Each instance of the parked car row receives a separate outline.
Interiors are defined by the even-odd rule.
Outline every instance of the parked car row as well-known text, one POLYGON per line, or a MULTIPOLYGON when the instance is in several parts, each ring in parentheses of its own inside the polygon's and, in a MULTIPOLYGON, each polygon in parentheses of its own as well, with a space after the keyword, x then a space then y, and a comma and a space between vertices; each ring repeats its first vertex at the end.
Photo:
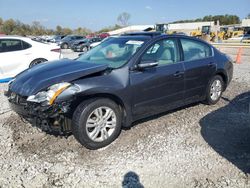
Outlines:
POLYGON ((74 51, 86 52, 87 51, 90 49, 90 45, 93 43, 102 41, 105 38, 109 36, 104 33, 97 36, 93 35, 88 35, 85 37, 86 36, 70 35, 66 36, 66 37, 56 43, 63 49, 67 49, 69 48, 73 50, 74 51))
POLYGON ((56 43, 63 39, 66 35, 54 35, 50 36, 40 36, 32 37, 32 39, 38 41, 38 42, 51 43, 56 43))
POLYGON ((92 37, 94 38, 88 38, 81 40, 77 40, 74 42, 73 43, 70 47, 70 49, 71 49, 75 52, 85 52, 89 50, 90 49, 90 45, 93 43, 99 42, 102 41, 102 38, 96 37, 92 37))
POLYGON ((67 35, 56 35, 52 36, 49 40, 48 38, 47 42, 57 43, 65 37, 67 35))
POLYGON ((69 35, 63 38, 63 39, 58 41, 57 44, 63 49, 67 49, 77 40, 85 39, 87 37, 83 36, 73 35, 69 35))
POLYGON ((75 51, 85 52, 91 48, 90 45, 95 42, 99 42, 103 39, 109 36, 109 34, 107 33, 102 33, 97 35, 92 33, 86 36, 78 35, 66 35, 68 36, 62 35, 43 36, 41 36, 33 37, 33 40, 35 40, 39 42, 50 43, 54 43, 58 45, 61 49, 69 49, 69 48, 75 51))

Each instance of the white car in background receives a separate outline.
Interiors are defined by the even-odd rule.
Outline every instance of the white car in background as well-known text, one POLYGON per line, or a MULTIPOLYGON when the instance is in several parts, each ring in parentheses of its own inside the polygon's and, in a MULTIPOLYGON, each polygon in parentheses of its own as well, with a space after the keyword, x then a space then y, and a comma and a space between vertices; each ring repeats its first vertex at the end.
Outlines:
POLYGON ((0 82, 6 82, 11 79, 19 73, 26 69, 39 63, 47 61, 58 60, 62 58, 60 47, 55 44, 46 44, 41 42, 35 41, 31 39, 26 37, 12 36, 0 36, 0 82))

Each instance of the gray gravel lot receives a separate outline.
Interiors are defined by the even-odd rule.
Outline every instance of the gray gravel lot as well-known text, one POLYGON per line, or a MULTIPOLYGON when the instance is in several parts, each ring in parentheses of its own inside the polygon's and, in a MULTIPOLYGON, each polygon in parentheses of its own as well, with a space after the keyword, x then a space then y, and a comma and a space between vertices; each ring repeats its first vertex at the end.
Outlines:
MULTIPOLYGON (((208 106, 201 103, 195 104, 138 122, 129 130, 124 130, 116 141, 106 148, 95 151, 90 151, 84 148, 71 136, 67 138, 48 135, 24 122, 13 112, 9 110, 6 99, 3 95, 3 90, 7 87, 6 83, 0 85, 0 165, 1 172, 0 177, 0 187, 122 187, 231 187, 250 187, 250 114, 249 110, 250 98, 250 49, 244 51, 241 64, 234 65, 234 79, 220 101, 215 106, 208 106)), ((220 49, 235 58, 237 48, 220 49)), ((64 56, 72 58, 78 55, 64 50, 64 56)))

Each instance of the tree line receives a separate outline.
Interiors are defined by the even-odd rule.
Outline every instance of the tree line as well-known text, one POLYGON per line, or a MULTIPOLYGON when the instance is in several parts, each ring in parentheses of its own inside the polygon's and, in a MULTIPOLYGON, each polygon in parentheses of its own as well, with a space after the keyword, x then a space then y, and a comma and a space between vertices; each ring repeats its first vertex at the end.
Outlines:
MULTIPOLYGON (((70 35, 68 34, 87 35, 93 32, 89 29, 84 27, 79 27, 75 29, 71 30, 73 29, 67 27, 63 27, 59 25, 54 29, 49 29, 43 26, 40 22, 36 21, 35 21, 30 24, 25 24, 18 20, 9 19, 7 20, 3 20, 0 16, 0 33, 6 34, 9 35, 17 35, 26 36, 31 35, 35 36, 44 35, 70 35)), ((117 22, 120 24, 116 24, 113 26, 106 27, 96 32, 97 33, 107 32, 110 31, 121 28, 128 25, 128 21, 130 18, 130 14, 125 12, 122 12, 117 18, 117 22)))
POLYGON ((239 24, 240 22, 240 18, 236 15, 231 15, 225 14, 227 15, 213 15, 215 16, 209 15, 202 17, 204 18, 191 19, 185 20, 181 20, 173 22, 171 23, 186 23, 195 22, 212 21, 219 21, 220 25, 226 25, 239 24))
POLYGON ((25 24, 18 20, 9 19, 4 21, 1 17, 0 19, 0 33, 2 33, 10 35, 23 35, 21 36, 32 35, 36 36, 43 35, 64 35, 73 34, 86 35, 92 32, 90 29, 84 27, 80 27, 76 29, 73 30, 67 27, 56 26, 56 29, 48 29, 41 24, 40 22, 36 21, 35 21, 30 24, 25 24))

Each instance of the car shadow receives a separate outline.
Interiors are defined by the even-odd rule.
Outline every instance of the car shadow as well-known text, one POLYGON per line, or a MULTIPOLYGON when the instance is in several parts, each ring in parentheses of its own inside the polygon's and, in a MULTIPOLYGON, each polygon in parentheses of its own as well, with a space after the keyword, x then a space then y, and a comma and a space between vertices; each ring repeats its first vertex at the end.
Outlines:
POLYGON ((141 184, 138 174, 134 173, 136 172, 130 171, 128 172, 124 175, 124 177, 122 183, 122 188, 143 188, 145 187, 141 184))
POLYGON ((216 152, 229 161, 237 167, 244 173, 250 173, 250 110, 250 91, 236 96, 233 100, 229 101, 228 105, 210 113, 201 119, 199 123, 201 127, 201 134, 205 140, 216 152))

